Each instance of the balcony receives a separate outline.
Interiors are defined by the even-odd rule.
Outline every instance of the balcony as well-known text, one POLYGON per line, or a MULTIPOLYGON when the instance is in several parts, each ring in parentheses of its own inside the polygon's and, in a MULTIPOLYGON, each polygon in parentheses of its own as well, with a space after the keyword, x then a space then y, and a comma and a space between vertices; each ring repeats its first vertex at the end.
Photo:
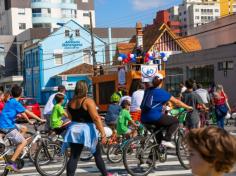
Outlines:
POLYGON ((60 17, 65 18, 76 18, 76 14, 62 14, 62 16, 60 17))
POLYGON ((57 3, 52 1, 53 0, 32 0, 31 7, 32 8, 61 8, 70 9, 77 10, 77 4, 73 2, 74 1, 68 2, 66 3, 62 1, 57 3))
POLYGON ((37 13, 32 13, 32 17, 51 17, 51 14, 47 14, 37 13))

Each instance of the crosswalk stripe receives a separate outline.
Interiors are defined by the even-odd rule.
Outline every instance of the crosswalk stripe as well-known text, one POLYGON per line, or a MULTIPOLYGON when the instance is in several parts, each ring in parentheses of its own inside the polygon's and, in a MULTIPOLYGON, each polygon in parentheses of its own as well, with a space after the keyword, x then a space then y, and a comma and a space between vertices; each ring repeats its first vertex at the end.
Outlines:
MULTIPOLYGON (((181 167, 179 162, 176 156, 168 156, 168 158, 167 162, 163 163, 156 162, 156 169, 152 172, 155 172, 148 175, 152 176, 158 176, 183 175, 190 174, 190 170, 185 170, 181 167), (168 171, 163 169, 165 168, 168 167, 168 171), (175 169, 176 167, 177 165, 177 170, 175 169)), ((81 173, 81 174, 86 173, 96 174, 100 174, 98 170, 95 165, 94 159, 90 160, 92 161, 84 162, 79 162, 78 167, 76 170, 76 174, 81 173)), ((13 173, 9 175, 20 176, 39 176, 34 166, 27 163, 25 167, 22 169, 20 173, 13 173)), ((105 158, 105 162, 107 167, 110 172, 116 172, 121 173, 121 175, 125 176, 128 174, 127 173, 123 165, 123 162, 117 163, 119 164, 115 164, 109 163, 105 158)), ((57 168, 61 166, 62 165, 54 163, 56 164, 53 166, 51 165, 43 167, 48 169, 53 167, 57 168)), ((64 171, 63 176, 67 173, 64 171)))

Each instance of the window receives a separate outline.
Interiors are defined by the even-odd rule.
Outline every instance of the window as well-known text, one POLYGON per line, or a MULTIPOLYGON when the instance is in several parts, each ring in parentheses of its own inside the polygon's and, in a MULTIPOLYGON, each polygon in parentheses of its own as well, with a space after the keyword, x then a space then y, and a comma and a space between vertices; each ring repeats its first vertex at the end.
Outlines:
POLYGON ((62 65, 63 63, 63 54, 61 53, 55 53, 54 55, 55 61, 55 65, 62 65))
POLYGON ((65 36, 68 37, 69 37, 70 33, 70 31, 69 30, 65 30, 65 36))
POLYGON ((23 8, 19 8, 18 10, 18 14, 21 15, 25 15, 25 9, 23 8))
POLYGON ((109 81, 107 82, 100 83, 98 84, 99 90, 99 104, 109 104, 110 102, 110 98, 112 94, 115 90, 115 85, 116 87, 115 81, 109 81), (103 91, 105 90, 111 90, 109 91, 103 91))
POLYGON ((26 29, 26 24, 24 23, 19 23, 19 29, 22 30, 26 29))
POLYGON ((232 61, 225 61, 223 62, 218 62, 218 69, 219 71, 228 70, 233 70, 234 66, 234 62, 232 61))
POLYGON ((215 9, 215 12, 219 12, 219 9, 215 9))
POLYGON ((33 26, 33 28, 51 28, 51 24, 49 23, 34 23, 33 26))
POLYGON ((199 12, 199 9, 195 9, 195 12, 199 12))
POLYGON ((76 29, 76 35, 77 37, 80 36, 80 30, 78 29, 76 29))
POLYGON ((90 12, 85 12, 84 11, 83 16, 88 17, 90 16, 89 13, 90 12))
POLYGON ((90 28, 90 25, 89 24, 85 24, 84 27, 88 29, 90 28))
POLYGON ((83 51, 84 63, 91 64, 91 54, 90 50, 85 50, 83 51))
POLYGON ((186 11, 184 11, 184 14, 186 14, 186 11))
POLYGON ((40 8, 33 8, 32 11, 32 13, 41 13, 42 9, 40 8))
POLYGON ((196 66, 192 68, 191 67, 187 67, 187 79, 192 78, 190 79, 196 80, 196 82, 200 83, 204 86, 202 87, 208 87, 212 82, 213 79, 214 81, 214 65, 207 65, 203 66, 196 66))
POLYGON ((195 19, 199 19, 199 16, 195 16, 195 19))

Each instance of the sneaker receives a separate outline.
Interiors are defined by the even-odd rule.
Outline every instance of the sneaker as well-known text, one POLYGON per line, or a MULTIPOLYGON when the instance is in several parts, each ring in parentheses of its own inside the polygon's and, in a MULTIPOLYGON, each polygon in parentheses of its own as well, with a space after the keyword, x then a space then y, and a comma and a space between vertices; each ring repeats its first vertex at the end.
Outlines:
POLYGON ((107 176, 118 176, 118 173, 108 173, 107 176))
POLYGON ((17 164, 12 162, 11 163, 7 163, 6 165, 6 169, 10 171, 13 171, 18 172, 19 171, 17 167, 17 164))
POLYGON ((162 140, 161 144, 169 148, 176 148, 176 147, 172 142, 168 141, 162 140))

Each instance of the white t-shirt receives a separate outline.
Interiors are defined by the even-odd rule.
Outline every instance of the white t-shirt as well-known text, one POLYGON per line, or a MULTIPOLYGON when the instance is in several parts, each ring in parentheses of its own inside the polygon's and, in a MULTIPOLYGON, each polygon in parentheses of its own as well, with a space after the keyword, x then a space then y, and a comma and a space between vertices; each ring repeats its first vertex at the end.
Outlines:
POLYGON ((136 111, 141 110, 140 107, 141 103, 143 99, 144 94, 144 90, 140 90, 142 89, 138 90, 134 92, 133 92, 131 100, 131 104, 130 111, 132 112, 136 111))
POLYGON ((51 95, 48 100, 44 108, 44 112, 42 113, 45 115, 51 114, 53 109, 54 105, 53 101, 55 96, 57 93, 55 93, 51 95))
POLYGON ((208 91, 204 89, 200 88, 201 89, 198 89, 195 91, 201 98, 204 104, 206 104, 210 103, 210 97, 208 91))

